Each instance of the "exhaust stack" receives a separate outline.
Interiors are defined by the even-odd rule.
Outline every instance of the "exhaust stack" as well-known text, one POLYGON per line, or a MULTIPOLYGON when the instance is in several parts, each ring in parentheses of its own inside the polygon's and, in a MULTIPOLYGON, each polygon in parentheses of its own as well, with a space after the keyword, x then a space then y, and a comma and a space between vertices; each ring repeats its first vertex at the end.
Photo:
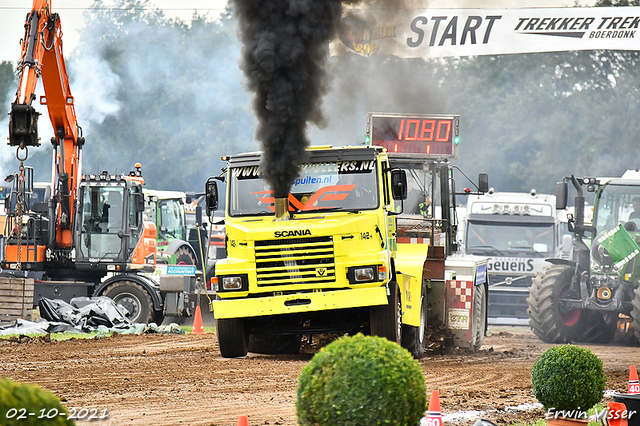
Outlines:
POLYGON ((289 215, 288 206, 289 208, 288 198, 274 198, 275 214, 275 220, 289 220, 289 215))

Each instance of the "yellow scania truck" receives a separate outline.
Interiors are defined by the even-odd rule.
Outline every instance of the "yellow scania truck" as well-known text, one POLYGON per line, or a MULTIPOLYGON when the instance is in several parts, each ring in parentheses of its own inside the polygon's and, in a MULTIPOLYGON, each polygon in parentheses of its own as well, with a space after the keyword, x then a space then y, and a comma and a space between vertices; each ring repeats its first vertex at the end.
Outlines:
MULTIPOLYGON (((225 219, 227 258, 217 261, 213 280, 216 296, 211 305, 217 324, 220 351, 223 357, 241 357, 249 353, 298 353, 303 335, 362 332, 385 337, 402 345, 417 359, 424 354, 428 322, 443 324, 450 329, 456 347, 479 348, 485 335, 487 295, 486 258, 457 254, 454 167, 448 160, 457 156, 459 116, 379 114, 369 113, 367 119, 366 145, 341 147, 315 146, 308 149, 308 161, 301 166, 287 198, 276 198, 261 174, 261 152, 230 156, 224 175, 208 180, 205 188, 208 214, 212 215, 218 204, 217 179, 227 182, 225 219)), ((487 191, 487 175, 481 174, 473 193, 487 191)))

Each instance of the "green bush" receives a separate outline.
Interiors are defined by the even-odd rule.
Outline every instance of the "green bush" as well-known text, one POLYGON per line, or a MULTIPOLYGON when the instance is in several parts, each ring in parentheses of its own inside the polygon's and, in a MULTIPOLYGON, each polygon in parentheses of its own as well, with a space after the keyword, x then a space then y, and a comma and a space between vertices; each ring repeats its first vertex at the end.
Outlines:
POLYGON ((539 357, 533 367, 531 376, 532 384, 532 392, 537 399, 547 410, 566 411, 576 410, 585 412, 602 400, 606 379, 602 361, 588 349, 572 345, 553 346, 539 357))
POLYGON ((73 421, 68 419, 68 411, 61 403, 58 397, 52 393, 44 390, 37 385, 33 384, 16 382, 9 379, 0 379, 0 424, 6 426, 33 426, 37 425, 52 426, 75 425, 73 421), (59 413, 64 413, 64 415, 59 415, 59 413))
POLYGON ((302 370, 297 391, 296 412, 298 421, 301 426, 312 425, 324 426, 357 425, 417 425, 426 410, 426 386, 420 365, 407 350, 398 345, 383 338, 359 334, 352 337, 343 337, 331 343, 318 352, 302 370))

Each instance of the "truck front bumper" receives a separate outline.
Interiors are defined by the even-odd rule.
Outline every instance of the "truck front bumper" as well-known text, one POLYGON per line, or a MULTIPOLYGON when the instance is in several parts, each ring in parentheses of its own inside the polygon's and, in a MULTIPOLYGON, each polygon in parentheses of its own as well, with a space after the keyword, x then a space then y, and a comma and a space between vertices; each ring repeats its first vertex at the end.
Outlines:
POLYGON ((372 288, 335 290, 334 291, 292 294, 266 297, 217 300, 211 301, 211 308, 216 319, 255 317, 306 312, 353 308, 388 304, 387 291, 385 286, 372 288))

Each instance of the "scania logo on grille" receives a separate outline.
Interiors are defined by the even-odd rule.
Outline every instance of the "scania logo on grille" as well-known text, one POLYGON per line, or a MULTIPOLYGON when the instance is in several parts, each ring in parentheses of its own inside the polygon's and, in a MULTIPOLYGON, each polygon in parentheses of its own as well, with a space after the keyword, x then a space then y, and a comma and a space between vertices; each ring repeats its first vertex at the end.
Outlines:
POLYGON ((281 231, 275 231, 274 233, 274 238, 291 237, 311 236, 311 234, 310 229, 307 229, 303 230, 281 231))
POLYGON ((326 268, 316 268, 316 276, 323 277, 321 276, 325 276, 327 271, 326 268))

